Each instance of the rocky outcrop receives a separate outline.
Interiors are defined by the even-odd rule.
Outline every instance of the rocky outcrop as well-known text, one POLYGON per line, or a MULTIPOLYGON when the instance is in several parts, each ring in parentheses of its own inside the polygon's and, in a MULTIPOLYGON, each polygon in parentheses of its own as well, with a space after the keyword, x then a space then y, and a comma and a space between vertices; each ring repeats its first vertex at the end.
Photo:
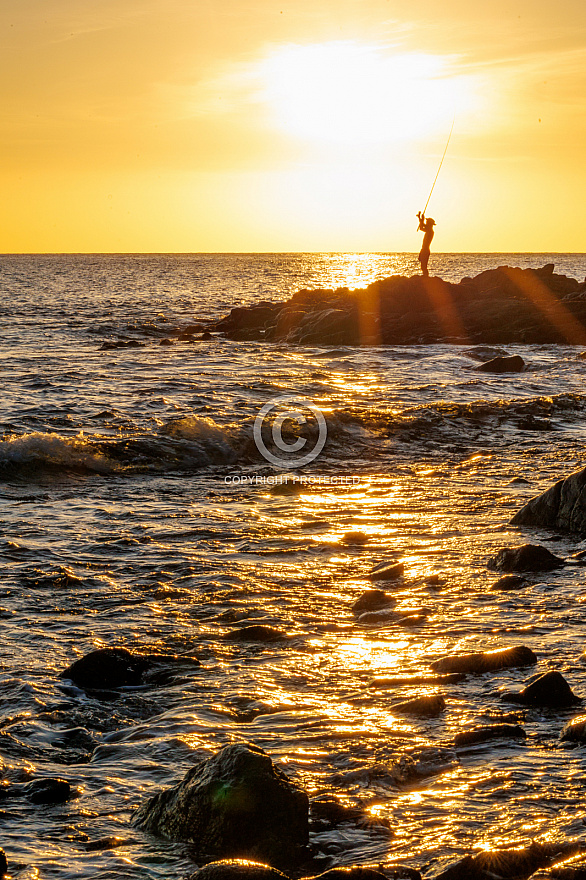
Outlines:
MULTIPOLYGON (((394 276, 375 282, 364 289, 351 291, 346 288, 319 290, 300 290, 283 303, 260 302, 251 306, 233 308, 229 315, 207 328, 236 340, 263 340, 322 345, 392 344, 414 344, 440 342, 464 342, 498 345, 513 343, 559 343, 586 344, 586 283, 555 273, 553 264, 536 269, 525 269, 503 266, 453 284, 436 277, 394 276)), ((509 369, 521 369, 515 355, 509 369)))
POLYGON ((586 468, 572 474, 556 483, 548 490, 532 499, 519 510, 510 522, 515 525, 524 525, 566 530, 586 535, 586 468))
POLYGON ((295 786, 262 749, 252 745, 235 744, 226 746, 209 759, 204 759, 191 768, 179 784, 156 795, 139 808, 134 817, 136 824, 152 833, 175 840, 193 842, 198 854, 206 858, 244 858, 261 859, 279 867, 298 861, 308 841, 308 799, 306 793, 295 786))
POLYGON ((520 572, 529 571, 533 572, 548 571, 565 566, 565 561, 551 553, 548 549, 540 545, 527 544, 518 547, 501 549, 497 554, 488 561, 488 567, 495 570, 510 572, 520 572))
POLYGON ((507 648, 484 652, 476 652, 452 655, 439 659, 431 664, 432 670, 439 673, 458 673, 477 674, 511 668, 522 667, 537 664, 537 656, 526 646, 515 646, 507 648))

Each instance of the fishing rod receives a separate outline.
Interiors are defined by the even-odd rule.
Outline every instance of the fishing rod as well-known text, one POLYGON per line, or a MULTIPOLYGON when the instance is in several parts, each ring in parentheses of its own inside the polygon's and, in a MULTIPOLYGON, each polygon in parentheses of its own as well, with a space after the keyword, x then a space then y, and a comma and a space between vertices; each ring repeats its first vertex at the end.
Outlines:
POLYGON ((454 116, 451 127, 443 154, 428 198, 424 208, 421 214, 424 215, 427 209, 443 164, 448 148, 451 138, 454 127, 455 121, 455 114, 454 116))

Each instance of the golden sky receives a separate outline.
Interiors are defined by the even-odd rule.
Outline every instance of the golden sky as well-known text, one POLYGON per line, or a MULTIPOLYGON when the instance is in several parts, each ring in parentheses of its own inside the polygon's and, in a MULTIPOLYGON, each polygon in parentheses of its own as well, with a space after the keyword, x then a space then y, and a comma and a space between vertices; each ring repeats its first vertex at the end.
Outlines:
POLYGON ((436 251, 586 251, 584 214, 586 198, 586 6, 583 0, 308 0, 3 0, 0 8, 0 183, 0 252, 417 251, 420 245, 415 213, 425 205, 455 116, 452 138, 428 211, 436 220, 436 251))

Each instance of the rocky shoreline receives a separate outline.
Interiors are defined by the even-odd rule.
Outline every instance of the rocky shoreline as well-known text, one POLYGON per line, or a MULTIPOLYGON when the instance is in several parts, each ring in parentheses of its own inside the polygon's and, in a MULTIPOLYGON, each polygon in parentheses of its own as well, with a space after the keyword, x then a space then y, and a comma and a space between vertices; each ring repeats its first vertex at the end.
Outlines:
POLYGON ((227 316, 203 328, 206 334, 220 333, 229 339, 323 345, 396 345, 444 343, 464 343, 497 345, 521 343, 586 345, 586 283, 564 275, 556 274, 554 264, 525 269, 505 266, 485 271, 474 277, 463 278, 457 285, 438 277, 394 276, 372 283, 367 288, 351 291, 347 288, 313 290, 301 289, 285 302, 262 301, 251 306, 233 308, 227 316))
MULTIPOLYGON (((378 826, 390 839, 394 833, 388 822, 358 807, 349 807, 333 796, 311 796, 282 770, 264 750, 253 744, 237 742, 196 761, 176 785, 159 791, 139 805, 132 818, 132 825, 156 837, 189 844, 191 857, 198 867, 189 880, 422 880, 420 870, 404 865, 384 864, 344 867, 334 865, 312 844, 312 835, 348 823, 363 827, 378 826)), ((429 663, 429 676, 372 680, 368 688, 389 688, 430 683, 440 686, 505 670, 519 670, 524 679, 521 691, 501 691, 500 701, 521 705, 535 713, 561 713, 558 725, 558 746, 582 747, 586 741, 586 715, 571 715, 584 701, 557 670, 541 670, 525 679, 527 668, 539 666, 540 660, 527 646, 517 644, 510 647, 466 653, 453 653, 429 663)), ((432 876, 439 880, 586 880, 586 840, 574 839, 555 842, 534 842, 525 847, 497 849, 470 854, 450 864, 440 864, 432 876)), ((117 689, 167 680, 166 672, 177 665, 201 665, 194 655, 140 654, 118 646, 90 651, 59 674, 98 700, 110 701, 117 689)), ((527 735, 518 716, 505 716, 503 722, 463 728, 448 743, 419 750, 419 757, 405 756, 394 765, 373 767, 373 773, 393 778, 399 788, 453 769, 467 750, 495 741, 525 741, 527 735)), ((522 589, 530 580, 556 568, 584 564, 581 552, 566 560, 538 544, 524 544, 517 547, 503 548, 485 562, 488 569, 504 574, 492 589, 522 589)), ((405 577, 405 564, 384 560, 371 571, 370 580, 380 585, 362 593, 348 610, 358 624, 370 624, 372 615, 394 615, 397 625, 409 626, 409 616, 397 610, 393 590, 405 577)), ((33 805, 51 806, 64 803, 81 795, 66 779, 38 777, 25 785, 13 781, 0 764, 4 798, 23 798, 33 805)), ((441 715, 448 705, 441 692, 391 703, 390 713, 420 718, 441 715)), ((528 503, 523 510, 551 512, 551 492, 558 497, 568 484, 574 491, 573 508, 584 507, 582 492, 586 470, 572 476, 528 503)), ((268 627, 249 627, 248 641, 266 641, 268 627)), ((4 852, 0 848, 0 878, 13 876, 4 852)), ((109 849, 125 843, 123 838, 113 838, 95 843, 109 849)), ((420 609, 419 617, 425 617, 429 609, 420 609)))

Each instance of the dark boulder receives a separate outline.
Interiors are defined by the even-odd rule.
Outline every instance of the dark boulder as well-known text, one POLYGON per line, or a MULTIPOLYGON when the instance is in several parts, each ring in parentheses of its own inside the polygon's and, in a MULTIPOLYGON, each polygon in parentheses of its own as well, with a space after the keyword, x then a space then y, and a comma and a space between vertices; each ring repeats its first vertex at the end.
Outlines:
POLYGON ((509 849, 481 852, 474 856, 468 856, 434 877, 434 880, 527 880, 538 870, 564 860, 582 851, 582 845, 578 843, 542 844, 534 842, 528 847, 517 849, 509 849))
POLYGON ((390 607, 396 604, 396 599, 387 595, 383 590, 366 590, 352 605, 352 612, 357 615, 367 611, 375 611, 390 607))
POLYGON ((225 638, 231 641, 256 642, 273 642, 286 639, 288 634, 276 628, 261 624, 255 624, 236 629, 228 633, 225 638))
POLYGON ((560 738, 563 741, 582 743, 586 743, 586 715, 581 715, 569 721, 561 731, 560 738))
POLYGON ((487 742, 497 739, 526 739, 526 733, 520 725, 503 723, 484 726, 463 731, 455 735, 454 742, 455 747, 460 748, 487 742))
POLYGON ((411 715, 421 717, 434 717, 442 713, 446 707, 445 701, 442 695, 438 694, 434 695, 425 695, 404 701, 390 706, 390 714, 411 715))
POLYGON ((302 878, 302 880, 421 880, 421 874, 417 870, 406 867, 389 865, 384 864, 384 873, 374 868, 364 866, 346 867, 335 867, 313 877, 302 878))
POLYGON ((511 521, 512 524, 552 528, 570 531, 586 535, 586 468, 568 476, 554 484, 551 488, 527 502, 514 516, 511 521))
POLYGON ((547 571, 562 567, 566 564, 564 560, 554 555, 546 548, 540 545, 526 544, 518 547, 501 549, 495 556, 490 558, 488 562, 488 567, 495 570, 510 572, 535 571, 547 571))
POLYGON ((477 652, 453 655, 442 658, 432 663, 431 667, 433 671, 441 673, 458 672, 462 673, 477 674, 511 668, 530 666, 537 663, 537 656, 526 646, 515 646, 486 652, 477 652))
POLYGON ((306 793, 294 785, 263 750, 253 745, 235 744, 226 746, 209 759, 203 759, 190 769, 179 784, 152 797, 135 813, 134 819, 137 825, 152 833, 175 840, 193 842, 198 853, 208 858, 249 858, 265 860, 270 864, 280 866, 294 862, 301 856, 308 841, 308 799, 306 793))
POLYGON ((379 581, 396 580, 404 575, 404 563, 395 563, 383 562, 374 568, 369 575, 369 579, 372 581, 379 581))
POLYGON ((342 535, 341 542, 348 545, 356 545, 360 546, 368 543, 369 538, 367 534, 361 531, 351 531, 342 535))
POLYGON ((519 575, 505 575, 491 585, 491 590, 497 592, 505 592, 520 589, 528 585, 529 582, 523 577, 519 575))
POLYGON ((4 850, 0 848, 0 878, 4 878, 8 871, 8 866, 6 856, 4 850))
POLYGON ((519 693, 509 693, 503 694, 503 699, 529 706, 536 706, 552 708, 564 708, 576 705, 581 701, 573 692, 570 686, 563 676, 558 671, 549 671, 533 681, 519 693))
POLYGON ((218 861, 211 862, 190 875, 189 880, 289 880, 288 876, 277 869, 262 863, 244 859, 225 859, 218 861))
POLYGON ((525 369, 525 363, 522 357, 516 355, 511 356, 497 356, 475 368, 478 371, 494 373, 505 373, 520 372, 525 369))
POLYGON ((46 778, 42 779, 34 780, 25 786, 23 791, 27 799, 34 804, 51 804, 64 803, 77 795, 68 781, 58 778, 46 778))
POLYGON ((93 651, 76 661, 60 674, 61 678, 69 679, 79 687, 92 690, 101 690, 129 686, 136 686, 141 684, 143 675, 150 665, 146 658, 132 653, 126 649, 122 648, 107 647, 93 651))
POLYGON ((187 654, 171 655, 154 653, 142 654, 132 652, 124 648, 109 647, 93 651, 76 661, 60 674, 60 678, 69 679, 79 687, 89 691, 104 692, 123 687, 138 686, 144 683, 148 674, 149 681, 156 679, 158 683, 162 683, 170 678, 170 665, 194 667, 202 665, 196 657, 187 654))

